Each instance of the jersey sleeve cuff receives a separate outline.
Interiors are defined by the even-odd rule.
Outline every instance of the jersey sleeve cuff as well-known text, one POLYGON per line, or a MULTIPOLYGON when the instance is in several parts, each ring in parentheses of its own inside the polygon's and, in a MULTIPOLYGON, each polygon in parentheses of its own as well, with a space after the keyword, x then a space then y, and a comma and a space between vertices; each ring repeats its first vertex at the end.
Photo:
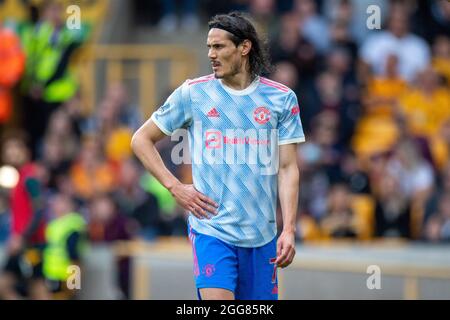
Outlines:
POLYGON ((305 137, 300 137, 296 138, 283 140, 279 140, 278 145, 294 144, 299 143, 305 142, 305 137))
POLYGON ((153 115, 152 114, 151 119, 155 124, 165 135, 170 136, 174 133, 169 130, 158 120, 156 118, 153 113, 153 115))

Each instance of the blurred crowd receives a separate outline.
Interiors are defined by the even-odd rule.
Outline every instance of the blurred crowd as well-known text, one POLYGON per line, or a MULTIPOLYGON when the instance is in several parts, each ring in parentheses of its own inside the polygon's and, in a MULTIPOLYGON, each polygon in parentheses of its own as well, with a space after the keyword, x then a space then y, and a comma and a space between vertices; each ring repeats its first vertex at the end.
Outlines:
MULTIPOLYGON (((266 35, 275 70, 269 77, 292 88, 298 96, 301 116, 307 140, 297 151, 301 174, 297 235, 299 241, 327 240, 340 238, 366 240, 391 238, 438 243, 450 241, 450 3, 446 1, 345 0, 327 1, 299 0, 284 1, 266 0, 202 1, 161 1, 162 13, 154 27, 165 33, 199 28, 211 14, 238 9, 249 12, 261 32, 266 35), (381 30, 369 30, 366 24, 369 4, 377 4, 381 14, 381 30)), ((186 234, 185 214, 176 204, 168 191, 146 172, 133 156, 130 147, 131 135, 144 122, 140 107, 131 103, 127 87, 121 83, 108 83, 99 103, 92 114, 83 113, 82 101, 70 61, 89 39, 90 27, 85 25, 80 31, 68 30, 62 18, 64 8, 56 2, 49 1, 22 24, 0 21, 0 127, 1 132, 0 205, 0 243, 5 242, 9 259, 0 280, 0 297, 13 298, 21 291, 11 289, 18 284, 9 275, 28 273, 35 281, 27 294, 42 298, 50 293, 40 280, 43 276, 52 282, 56 293, 67 276, 64 267, 78 262, 88 243, 108 243, 139 238, 150 241, 162 236, 182 236, 186 234), (24 270, 23 254, 31 268, 24 270), (16 167, 17 177, 6 168, 16 167)), ((174 165, 170 160, 172 143, 167 138, 157 145, 167 166, 184 182, 191 182, 189 165, 174 165)), ((129 297, 129 260, 123 258, 117 261, 120 272, 118 281, 124 298, 129 297)))
POLYGON ((450 238, 449 193, 450 157, 450 3, 445 1, 326 1, 297 0, 290 11, 285 13, 275 22, 279 29, 270 25, 274 1, 255 1, 254 15, 266 25, 266 30, 277 30, 270 39, 274 62, 277 70, 271 77, 293 88, 299 97, 302 120, 307 133, 307 142, 299 148, 299 162, 302 175, 298 235, 300 239, 311 240, 337 238, 395 238, 433 242, 448 242, 450 238), (364 25, 370 14, 366 13, 367 5, 376 3, 380 7, 383 29, 372 31, 364 25))
MULTIPOLYGON (((241 10, 249 13, 259 30, 267 39, 275 70, 269 77, 292 88, 298 96, 301 108, 301 117, 308 141, 299 147, 298 160, 301 172, 301 187, 298 217, 298 241, 352 238, 361 240, 390 238, 431 242, 448 242, 450 238, 449 194, 450 158, 450 5, 449 1, 363 0, 289 0, 285 1, 265 0, 206 1, 187 0, 155 3, 152 8, 162 14, 154 24, 161 32, 192 31, 183 26, 186 18, 202 21, 217 13, 241 10), (192 9, 200 7, 204 9, 194 16, 192 9)), ((199 22, 189 26, 196 31, 199 22)))
POLYGON ((292 88, 297 94, 307 141, 299 147, 298 158, 301 176, 298 222, 298 239, 305 241, 342 238, 363 240, 393 238, 397 239, 432 242, 448 242, 450 238, 450 49, 450 3, 446 1, 358 1, 354 0, 326 1, 300 0, 284 1, 255 0, 251 1, 236 1, 227 9, 243 9, 248 11, 268 39, 275 71, 270 77, 292 88), (381 19, 381 30, 371 30, 367 21, 374 11, 367 10, 370 5, 376 5, 381 19))
MULTIPOLYGON (((0 298, 13 299, 24 295, 34 298, 69 297, 73 294, 62 284, 68 279, 67 266, 78 265, 89 244, 107 244, 139 238, 148 241, 164 236, 186 235, 185 214, 177 207, 170 193, 148 174, 132 155, 130 144, 132 134, 143 122, 139 107, 130 104, 126 86, 121 83, 108 83, 93 114, 84 113, 75 71, 77 54, 89 40, 91 27, 84 24, 80 30, 69 30, 65 22, 65 8, 60 1, 44 1, 42 6, 30 8, 30 19, 26 21, 0 21, 0 129, 1 133, 0 202, 0 244, 5 244, 7 257, 0 273, 0 298)), ((117 260, 119 298, 129 298, 130 260, 126 257, 117 260)), ((160 148, 170 153, 170 140, 161 143, 160 148)), ((173 171, 180 171, 180 177, 183 169, 173 167, 173 171)))

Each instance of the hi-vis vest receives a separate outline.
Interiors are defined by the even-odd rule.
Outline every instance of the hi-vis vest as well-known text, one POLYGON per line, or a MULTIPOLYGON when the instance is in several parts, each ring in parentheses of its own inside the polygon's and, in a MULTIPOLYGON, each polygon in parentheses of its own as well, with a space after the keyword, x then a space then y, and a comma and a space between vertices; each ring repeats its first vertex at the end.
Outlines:
MULTIPOLYGON (((82 41, 82 37, 80 31, 76 30, 68 30, 65 26, 61 28, 59 32, 55 32, 54 27, 48 23, 43 22, 33 26, 24 27, 22 34, 22 40, 24 49, 27 57, 26 64, 25 75, 22 87, 23 91, 28 91, 32 84, 38 84, 44 86, 49 79, 54 75, 61 60, 61 58, 66 49, 73 43, 82 41)), ((74 96, 78 88, 78 84, 75 78, 67 68, 62 77, 54 81, 45 87, 43 94, 43 100, 47 102, 65 102, 74 96)))
POLYGON ((69 253, 67 247, 67 241, 69 237, 73 232, 77 232, 82 233, 78 245, 78 250, 83 250, 85 245, 83 238, 83 234, 86 229, 86 222, 80 214, 76 213, 70 213, 55 220, 48 224, 45 232, 47 244, 44 251, 43 262, 43 272, 46 278, 54 280, 64 281, 69 277, 68 268, 71 264, 69 253))

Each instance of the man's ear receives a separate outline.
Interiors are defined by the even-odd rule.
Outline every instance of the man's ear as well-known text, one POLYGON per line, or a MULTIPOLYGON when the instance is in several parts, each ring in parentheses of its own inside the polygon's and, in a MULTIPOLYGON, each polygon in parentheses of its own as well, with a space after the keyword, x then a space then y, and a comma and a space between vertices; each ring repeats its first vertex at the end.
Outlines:
POLYGON ((242 48, 241 55, 243 56, 248 55, 250 51, 252 46, 252 42, 250 40, 246 39, 241 44, 242 48))

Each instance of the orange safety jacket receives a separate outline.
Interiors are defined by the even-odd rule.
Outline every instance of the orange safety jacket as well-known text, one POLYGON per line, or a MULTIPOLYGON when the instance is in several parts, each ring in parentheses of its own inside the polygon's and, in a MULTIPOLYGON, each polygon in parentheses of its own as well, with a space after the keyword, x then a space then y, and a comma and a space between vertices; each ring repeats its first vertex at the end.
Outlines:
POLYGON ((24 70, 25 62, 25 56, 21 48, 19 39, 12 30, 0 27, 0 124, 6 122, 10 119, 12 108, 12 102, 11 89, 19 80, 24 70))

